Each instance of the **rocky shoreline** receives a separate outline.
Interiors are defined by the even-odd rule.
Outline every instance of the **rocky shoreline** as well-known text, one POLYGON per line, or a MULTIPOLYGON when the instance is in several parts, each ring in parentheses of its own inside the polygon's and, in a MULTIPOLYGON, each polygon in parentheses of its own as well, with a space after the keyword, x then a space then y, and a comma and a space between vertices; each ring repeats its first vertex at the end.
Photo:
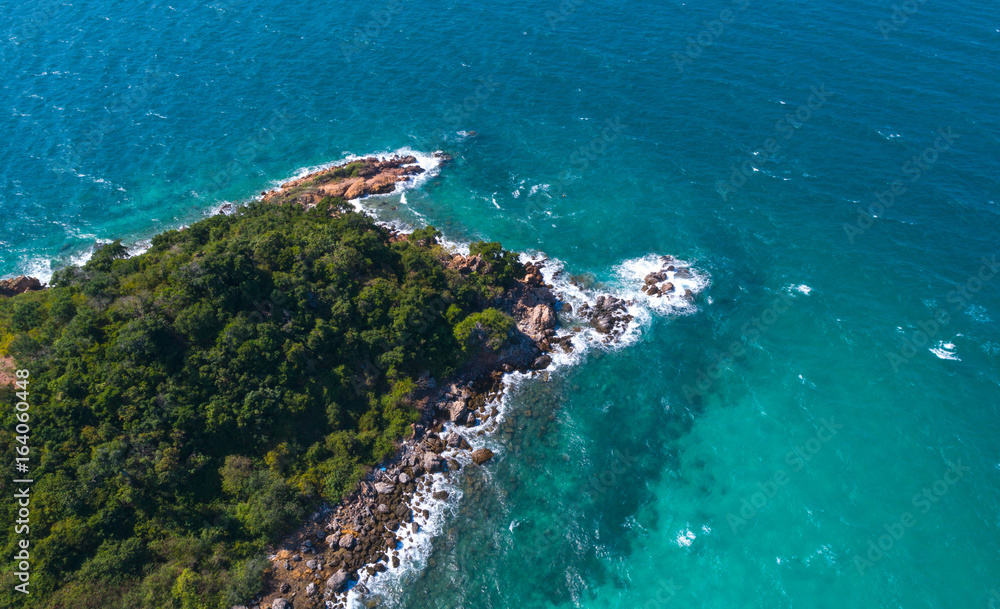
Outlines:
MULTIPOLYGON (((503 373, 545 368, 551 361, 548 351, 567 342, 555 337, 557 299, 540 274, 541 265, 528 264, 526 274, 495 304, 516 319, 515 335, 500 352, 473 359, 457 376, 440 382, 430 377, 421 379, 421 388, 412 398, 422 417, 413 427, 412 436, 403 441, 395 458, 367 476, 352 495, 335 507, 325 509, 280 545, 273 554, 267 593, 248 608, 295 609, 323 607, 345 608, 345 588, 365 573, 370 577, 401 564, 397 546, 402 535, 417 532, 430 515, 428 510, 413 510, 414 500, 447 501, 447 491, 433 492, 427 474, 460 471, 463 466, 455 453, 464 452, 466 467, 482 465, 495 456, 487 447, 475 450, 457 433, 446 433, 446 426, 474 427, 497 416, 496 402, 503 390, 503 373)), ((455 254, 447 264, 463 273, 486 271, 481 257, 455 254)), ((358 593, 365 594, 364 584, 358 584, 358 593)))
MULTIPOLYGON (((594 305, 583 303, 577 311, 559 298, 543 277, 544 260, 525 264, 526 273, 492 305, 515 318, 516 334, 498 354, 485 350, 454 377, 440 381, 429 377, 420 380, 422 387, 413 397, 422 417, 391 461, 383 464, 362 480, 353 494, 335 506, 327 506, 273 550, 265 592, 250 603, 232 609, 346 609, 348 588, 352 588, 360 599, 366 599, 370 591, 363 582, 400 565, 401 539, 420 530, 430 517, 429 510, 418 507, 430 501, 447 501, 448 491, 433 491, 430 474, 454 475, 465 467, 478 467, 495 457, 490 448, 473 449, 462 435, 451 430, 456 426, 475 427, 495 421, 499 413, 496 405, 504 390, 504 374, 516 371, 539 373, 550 366, 555 350, 572 351, 572 338, 586 325, 592 327, 606 343, 620 339, 634 318, 628 310, 635 302, 608 295, 598 296, 594 305), (569 333, 556 334, 561 317, 576 324, 569 333)), ((373 157, 363 160, 367 167, 384 171, 351 181, 324 182, 317 177, 342 174, 352 164, 343 164, 296 180, 262 195, 265 201, 292 201, 313 206, 324 196, 346 196, 391 192, 389 178, 402 182, 412 175, 413 156, 381 160, 373 157)), ((649 296, 667 296, 675 290, 667 278, 687 269, 675 269, 673 257, 660 257, 661 269, 647 276, 641 291, 649 296)), ((486 263, 479 257, 453 254, 447 265, 463 274, 486 272, 486 263)), ((364 604, 375 607, 378 600, 370 598, 364 604)), ((395 233, 393 239, 405 238, 405 234, 395 233)))

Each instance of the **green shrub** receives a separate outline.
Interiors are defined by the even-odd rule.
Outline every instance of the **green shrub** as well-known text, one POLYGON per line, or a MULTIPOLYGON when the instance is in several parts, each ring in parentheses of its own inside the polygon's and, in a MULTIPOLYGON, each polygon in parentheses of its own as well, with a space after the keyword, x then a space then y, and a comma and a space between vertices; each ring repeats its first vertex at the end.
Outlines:
POLYGON ((511 336, 515 327, 515 322, 510 316, 494 308, 490 308, 483 311, 474 313, 468 316, 454 328, 454 334, 459 343, 467 350, 473 349, 477 346, 483 344, 490 349, 498 351, 511 336))

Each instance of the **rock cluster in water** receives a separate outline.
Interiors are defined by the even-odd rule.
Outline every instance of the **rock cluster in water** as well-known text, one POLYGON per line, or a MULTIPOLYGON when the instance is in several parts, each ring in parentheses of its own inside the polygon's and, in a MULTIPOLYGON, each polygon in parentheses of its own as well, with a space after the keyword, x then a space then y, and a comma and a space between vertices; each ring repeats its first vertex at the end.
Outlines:
MULTIPOLYGON (((393 193, 398 183, 406 182, 425 171, 418 163, 416 157, 396 155, 388 158, 369 157, 334 166, 286 183, 276 189, 262 193, 262 200, 270 202, 277 200, 297 203, 307 206, 314 206, 327 196, 351 200, 370 195, 393 193)), ((447 153, 439 152, 434 155, 442 162, 448 162, 452 158, 447 153)))

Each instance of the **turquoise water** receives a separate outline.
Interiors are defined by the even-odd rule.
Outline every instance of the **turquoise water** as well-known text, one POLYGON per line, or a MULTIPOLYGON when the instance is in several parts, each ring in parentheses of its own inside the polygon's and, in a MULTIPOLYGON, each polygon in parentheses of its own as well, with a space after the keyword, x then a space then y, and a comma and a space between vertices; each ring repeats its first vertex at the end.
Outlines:
POLYGON ((446 149, 457 159, 418 189, 385 201, 377 212, 387 219, 431 221, 455 241, 487 238, 561 259, 571 273, 590 273, 613 285, 616 265, 649 254, 679 255, 711 279, 693 313, 653 316, 635 343, 617 350, 592 350, 576 365, 519 386, 510 400, 515 424, 496 437, 501 457, 460 483, 465 490, 419 576, 389 601, 397 607, 823 607, 986 608, 1000 602, 1000 456, 998 412, 1000 284, 994 277, 1000 227, 999 86, 1000 34, 991 5, 968 1, 903 3, 895 16, 892 2, 606 2, 496 3, 391 1, 336 6, 299 2, 223 0, 212 3, 5 3, 0 87, 10 110, 0 118, 6 142, 0 149, 0 274, 40 273, 84 257, 97 241, 118 238, 139 246, 154 233, 196 220, 224 201, 242 201, 304 167, 377 151, 446 149))

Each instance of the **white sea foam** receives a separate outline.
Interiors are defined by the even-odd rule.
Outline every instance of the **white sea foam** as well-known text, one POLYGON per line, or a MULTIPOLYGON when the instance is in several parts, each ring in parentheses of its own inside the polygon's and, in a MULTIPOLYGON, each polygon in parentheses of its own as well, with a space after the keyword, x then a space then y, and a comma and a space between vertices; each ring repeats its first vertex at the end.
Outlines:
POLYGON ((957 354, 956 345, 950 342, 939 341, 935 346, 930 348, 929 350, 940 359, 946 360, 961 361, 960 357, 957 354))
POLYGON ((678 534, 675 539, 675 543, 680 547, 690 547, 696 538, 696 534, 692 531, 690 529, 686 529, 678 534))
MULTIPOLYGON (((404 524, 396 533, 398 541, 396 548, 400 562, 398 568, 389 564, 386 571, 372 576, 363 567, 359 572, 358 584, 362 584, 370 593, 366 594, 359 593, 360 586, 352 586, 346 594, 347 607, 367 607, 366 601, 381 599, 391 603, 403 589, 415 579, 425 567, 431 552, 433 541, 442 531, 449 518, 457 514, 457 507, 462 497, 462 491, 453 482, 448 473, 441 472, 421 476, 419 496, 415 495, 409 504, 413 511, 413 522, 419 526, 416 532, 404 524), (446 491, 449 499, 442 501, 433 499, 432 494, 439 491, 446 491), (428 514, 427 518, 422 515, 425 509, 428 514)), ((442 456, 453 458, 461 458, 449 451, 442 456)))

